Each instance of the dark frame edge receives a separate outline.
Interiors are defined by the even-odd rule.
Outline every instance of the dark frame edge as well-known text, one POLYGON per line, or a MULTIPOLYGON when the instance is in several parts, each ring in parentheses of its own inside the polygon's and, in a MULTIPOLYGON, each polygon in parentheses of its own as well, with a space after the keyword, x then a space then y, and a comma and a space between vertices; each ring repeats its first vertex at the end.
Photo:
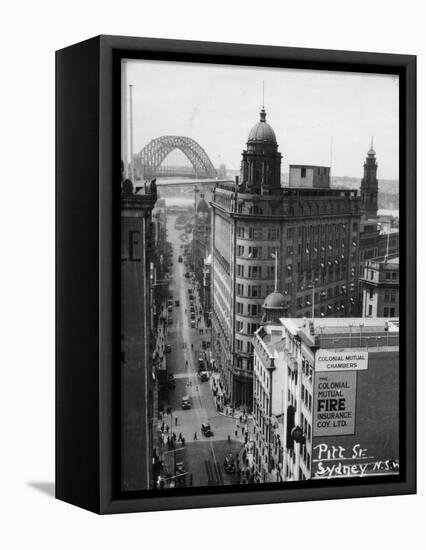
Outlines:
POLYGON ((417 473, 416 469, 417 461, 417 426, 416 409, 417 405, 416 380, 417 351, 416 344, 417 287, 416 254, 417 239, 416 228, 416 205, 417 157, 416 144, 417 122, 416 92, 417 80, 417 56, 409 56, 404 59, 405 63, 404 69, 405 85, 404 93, 405 97, 405 159, 404 174, 401 174, 400 183, 405 181, 406 187, 400 195, 404 202, 405 227, 404 244, 406 254, 403 287, 405 294, 405 316, 406 320, 405 333, 406 364, 407 372, 405 390, 405 402, 406 406, 405 415, 406 443, 405 451, 407 492, 414 494, 417 492, 417 473))
POLYGON ((99 305, 98 286, 98 232, 96 228, 99 204, 98 196, 99 178, 99 111, 98 107, 99 85, 99 39, 91 39, 56 52, 56 224, 56 332, 55 401, 55 497, 94 512, 99 512, 99 398, 98 309, 99 305))

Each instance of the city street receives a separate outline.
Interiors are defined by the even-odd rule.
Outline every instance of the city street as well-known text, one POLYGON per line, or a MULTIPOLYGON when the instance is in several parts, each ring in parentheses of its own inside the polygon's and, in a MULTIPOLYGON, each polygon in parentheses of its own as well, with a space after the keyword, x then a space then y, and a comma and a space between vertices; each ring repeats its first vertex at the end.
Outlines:
POLYGON ((208 331, 205 327, 198 295, 191 278, 184 276, 189 269, 183 262, 178 261, 179 256, 183 256, 183 244, 187 242, 186 234, 180 230, 175 229, 176 216, 168 216, 167 224, 168 238, 173 248, 173 268, 169 295, 173 296, 172 324, 168 325, 167 342, 171 347, 171 352, 167 354, 168 374, 173 373, 177 387, 169 390, 167 407, 171 407, 171 414, 164 416, 163 454, 164 464, 169 472, 174 472, 174 461, 178 463, 182 462, 188 475, 184 476, 186 485, 198 486, 236 484, 238 480, 238 475, 225 473, 224 465, 225 457, 231 453, 236 457, 243 448, 244 438, 243 428, 239 428, 236 436, 236 419, 218 413, 212 390, 212 380, 201 382, 198 372, 198 361, 202 348, 202 340, 209 340, 208 331), (190 328, 190 301, 188 291, 190 287, 194 295, 194 306, 196 313, 196 328, 190 328), (167 449, 167 436, 174 431, 176 435, 175 451, 167 449), (202 423, 209 424, 214 435, 208 438, 201 433, 202 423), (186 395, 190 398, 191 408, 186 410, 182 409, 182 398, 186 395), (185 443, 183 447, 179 435, 184 437, 185 443), (175 305, 175 300, 179 300, 179 306, 175 305))

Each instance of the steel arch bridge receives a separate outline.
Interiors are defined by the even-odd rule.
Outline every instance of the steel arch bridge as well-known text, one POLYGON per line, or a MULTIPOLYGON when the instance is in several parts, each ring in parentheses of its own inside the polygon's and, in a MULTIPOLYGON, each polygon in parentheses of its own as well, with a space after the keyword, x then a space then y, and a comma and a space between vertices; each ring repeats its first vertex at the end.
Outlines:
POLYGON ((216 170, 204 149, 194 140, 188 137, 182 136, 163 136, 154 139, 147 144, 135 157, 135 166, 137 175, 142 179, 147 179, 164 176, 173 176, 194 177, 198 179, 217 177, 216 170), (160 167, 166 158, 174 149, 179 149, 188 159, 191 162, 193 170, 184 168, 174 167, 163 169, 160 167))

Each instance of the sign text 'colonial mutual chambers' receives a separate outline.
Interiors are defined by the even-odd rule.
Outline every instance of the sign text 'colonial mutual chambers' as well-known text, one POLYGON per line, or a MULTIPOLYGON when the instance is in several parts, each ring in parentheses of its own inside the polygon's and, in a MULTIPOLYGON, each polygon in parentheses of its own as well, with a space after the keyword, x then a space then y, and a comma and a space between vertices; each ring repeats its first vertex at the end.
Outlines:
POLYGON ((318 372, 343 371, 352 371, 367 370, 368 366, 368 351, 364 350, 356 350, 349 348, 343 349, 321 349, 317 351, 315 362, 315 371, 318 372))

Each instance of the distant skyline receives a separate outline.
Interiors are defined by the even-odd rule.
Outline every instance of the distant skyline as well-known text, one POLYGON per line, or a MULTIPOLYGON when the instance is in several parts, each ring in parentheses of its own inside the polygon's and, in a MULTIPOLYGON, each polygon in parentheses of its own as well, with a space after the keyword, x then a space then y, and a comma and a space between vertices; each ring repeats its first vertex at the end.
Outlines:
POLYGON ((133 84, 134 152, 139 152, 150 140, 163 135, 181 135, 191 137, 203 147, 216 168, 222 163, 230 170, 238 170, 250 128, 257 123, 262 102, 262 81, 265 87, 264 101, 268 122, 275 132, 282 157, 282 171, 287 173, 289 164, 308 164, 329 166, 332 148, 332 176, 362 177, 364 160, 373 135, 377 158, 379 179, 399 179, 399 107, 398 103, 399 85, 397 76, 389 75, 232 66, 135 60, 127 60, 127 84, 133 84))

